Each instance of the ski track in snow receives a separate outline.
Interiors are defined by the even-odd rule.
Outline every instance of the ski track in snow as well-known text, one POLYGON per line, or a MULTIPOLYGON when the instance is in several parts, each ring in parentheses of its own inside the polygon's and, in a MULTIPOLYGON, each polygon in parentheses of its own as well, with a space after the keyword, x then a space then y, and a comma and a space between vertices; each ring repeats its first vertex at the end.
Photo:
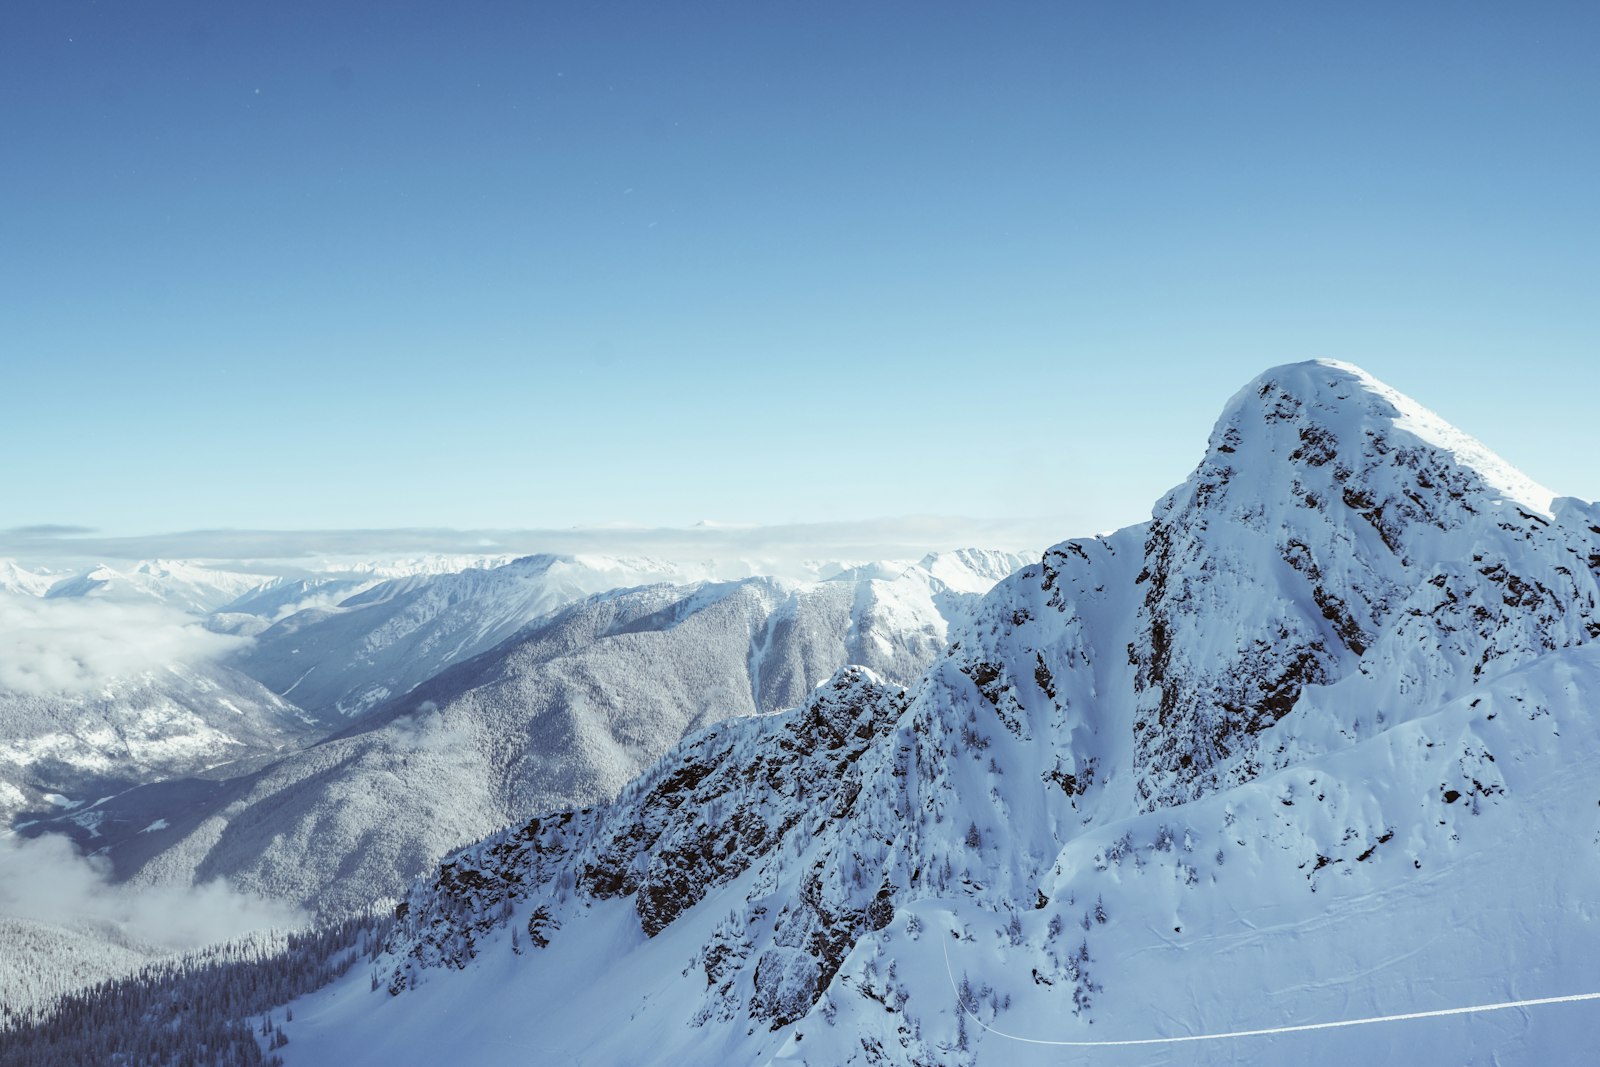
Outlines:
POLYGON ((1209 1041, 1216 1041, 1363 1026, 1449 1016, 1477 1014, 1512 1009, 1600 1000, 1600 992, 1584 993, 1516 1000, 1468 1006, 1341 1020, 1215 1033, 1146 1038, 1107 1040, 1056 1040, 1033 1038, 1007 1033, 985 1023, 963 1000, 954 977, 947 944, 942 944, 950 986, 966 1015, 982 1029, 1004 1039, 1039 1046, 1084 1048, 1165 1045, 1209 1041))

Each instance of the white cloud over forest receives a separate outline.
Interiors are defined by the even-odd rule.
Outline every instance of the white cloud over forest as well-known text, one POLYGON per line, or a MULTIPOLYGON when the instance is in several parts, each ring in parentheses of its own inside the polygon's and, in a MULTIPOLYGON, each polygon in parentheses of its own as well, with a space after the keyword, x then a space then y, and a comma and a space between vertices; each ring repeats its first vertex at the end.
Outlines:
POLYGON ((215 659, 243 645, 246 639, 207 631, 194 617, 158 604, 121 603, 89 598, 42 599, 25 595, 0 593, 0 689, 40 695, 87 692, 111 680, 135 676, 173 664, 215 659))
POLYGON ((36 838, 0 837, 0 915, 81 930, 112 925, 130 942, 163 951, 184 951, 266 929, 291 929, 305 925, 308 916, 296 907, 237 891, 220 879, 195 887, 118 885, 111 882, 107 861, 78 855, 70 841, 55 834, 36 838))

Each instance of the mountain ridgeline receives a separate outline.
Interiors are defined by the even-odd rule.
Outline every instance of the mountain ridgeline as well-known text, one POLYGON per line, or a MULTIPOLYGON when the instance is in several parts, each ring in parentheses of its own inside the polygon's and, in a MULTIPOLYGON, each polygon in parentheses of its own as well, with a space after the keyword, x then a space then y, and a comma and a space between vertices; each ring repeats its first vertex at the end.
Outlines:
MULTIPOLYGON (((787 712, 704 724, 606 802, 526 818, 454 855, 411 887, 370 995, 342 986, 302 1004, 287 1063, 335 1063, 356 1053, 420 1063, 450 1017, 450 1055, 496 1064, 530 1054, 589 1062, 1054 1063, 1071 1042, 1114 1041, 1095 1053, 1107 1063, 1144 1063, 1179 1046, 1120 1047, 1115 1044, 1577 992, 1599 947, 1600 824, 1591 779, 1600 739, 1587 694, 1600 690, 1600 513, 1580 500, 1556 498, 1418 405, 1351 366, 1318 361, 1269 370, 1229 402, 1193 475, 1156 504, 1151 522, 1103 537, 1066 541, 993 588, 919 676, 848 667, 787 712)), ((1251 1038, 1258 1062, 1551 1062, 1589 1048, 1581 1008, 1251 1038)), ((673 722, 691 727, 704 680, 654 653, 635 669, 671 680, 673 722)), ((1227 1041, 1184 1046, 1183 1062, 1235 1062, 1241 1050, 1227 1041)), ((582 753, 595 743, 574 726, 564 751, 582 753)))
MULTIPOLYGON (((325 917, 361 913, 376 899, 395 896, 448 850, 540 810, 604 802, 691 731, 730 717, 762 715, 795 706, 844 663, 862 663, 900 685, 913 682, 945 649, 947 629, 975 606, 982 590, 1021 563, 1007 554, 971 551, 931 557, 915 565, 846 571, 820 583, 764 578, 618 589, 581 598, 517 626, 509 638, 464 660, 446 658, 444 668, 401 697, 389 699, 319 743, 246 764, 144 785, 94 806, 94 846, 135 884, 199 884, 222 876, 238 889, 311 907, 325 917)), ((343 680, 376 633, 409 635, 382 646, 408 656, 461 629, 474 609, 484 621, 470 632, 493 633, 551 590, 529 577, 573 570, 536 558, 470 577, 472 589, 498 591, 484 604, 455 597, 465 582, 453 576, 366 595, 287 627, 302 637, 331 620, 365 619, 362 637, 316 646, 315 657, 343 680)), ((75 831, 79 824, 62 816, 37 828, 75 831)))

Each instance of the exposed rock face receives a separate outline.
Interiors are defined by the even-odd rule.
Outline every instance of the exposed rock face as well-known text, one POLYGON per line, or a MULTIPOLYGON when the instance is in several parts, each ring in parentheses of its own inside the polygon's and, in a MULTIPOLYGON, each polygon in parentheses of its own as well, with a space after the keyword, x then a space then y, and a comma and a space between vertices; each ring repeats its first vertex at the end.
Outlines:
MULTIPOLYGON (((653 937, 712 891, 740 875, 768 855, 800 824, 847 818, 860 790, 856 761, 905 709, 904 691, 881 682, 861 667, 840 671, 801 708, 785 714, 722 723, 690 738, 649 771, 613 806, 534 819, 518 829, 504 831, 452 857, 429 883, 414 888, 406 903, 401 936, 413 939, 390 984, 396 990, 408 985, 418 965, 461 966, 473 956, 475 935, 505 919, 505 908, 554 885, 554 897, 542 899, 527 932, 535 945, 561 926, 558 917, 572 897, 632 897, 642 931, 653 937), (463 923, 440 923, 441 915, 472 917, 463 923)), ((871 915, 830 915, 819 926, 824 941, 834 945, 830 964, 835 970, 858 925, 872 922, 871 915)))

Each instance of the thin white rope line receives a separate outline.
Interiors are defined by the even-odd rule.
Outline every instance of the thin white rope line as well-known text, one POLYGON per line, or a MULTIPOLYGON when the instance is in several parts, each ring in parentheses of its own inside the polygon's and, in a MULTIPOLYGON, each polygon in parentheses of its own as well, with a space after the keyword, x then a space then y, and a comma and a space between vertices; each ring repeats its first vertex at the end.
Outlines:
POLYGON ((1600 1000, 1600 992, 1553 996, 1334 1021, 1196 1035, 1116 1040, 1049 1040, 1019 1036, 1002 1031, 986 1023, 966 1004, 954 979, 947 943, 942 943, 950 985, 964 1013, 983 1029, 1005 1039, 1036 1045, 1067 1047, 1100 1047, 1156 1045, 1233 1039, 1350 1027, 1456 1015, 1482 1013, 1509 1009, 1600 1000))

